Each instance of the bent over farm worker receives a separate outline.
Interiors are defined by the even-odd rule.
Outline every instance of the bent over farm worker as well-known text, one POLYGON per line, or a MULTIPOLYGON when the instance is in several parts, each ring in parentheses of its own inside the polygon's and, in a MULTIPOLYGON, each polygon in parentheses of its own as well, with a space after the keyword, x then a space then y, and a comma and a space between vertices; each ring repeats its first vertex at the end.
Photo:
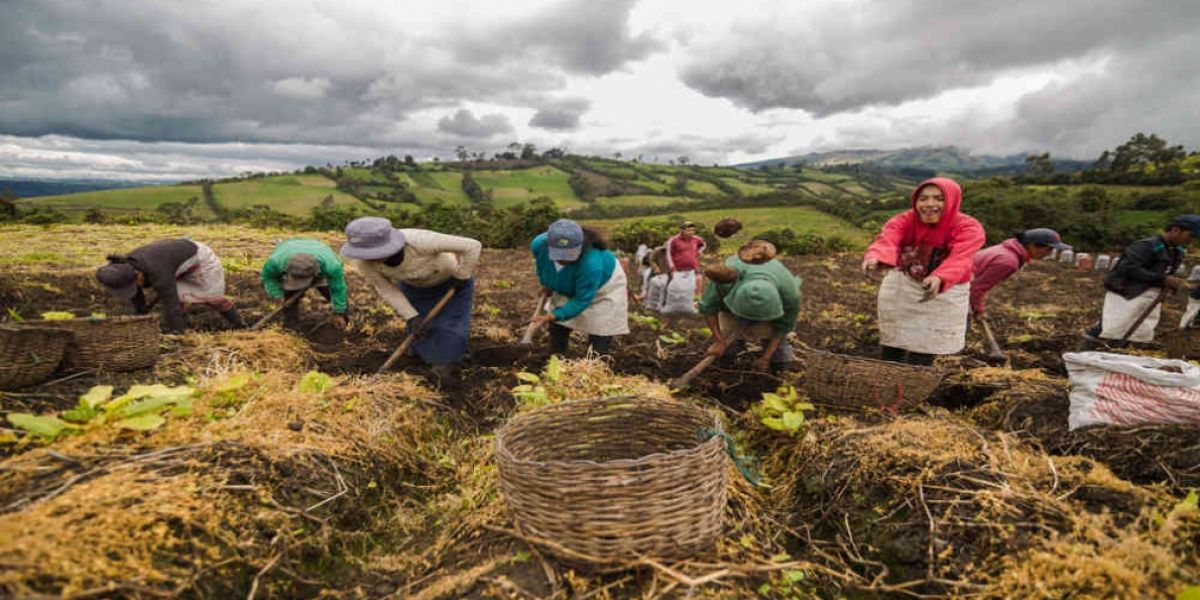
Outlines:
POLYGON ((1176 274, 1182 263, 1186 245, 1200 229, 1200 215, 1182 215, 1172 219, 1161 233, 1135 242, 1124 249, 1118 263, 1106 277, 1104 283, 1106 291, 1102 312, 1101 323, 1087 332, 1081 350, 1093 349, 1101 339, 1121 340, 1142 314, 1153 305, 1157 304, 1127 340, 1135 342, 1149 342, 1154 340, 1154 331, 1161 317, 1160 295, 1164 290, 1173 291, 1183 286, 1184 280, 1176 274))
POLYGON ((412 347, 417 356, 432 367, 436 376, 442 381, 457 380, 457 365, 466 353, 474 289, 474 272, 479 262, 482 246, 478 240, 415 228, 395 229, 387 218, 360 217, 346 226, 347 243, 341 247, 341 254, 351 259, 351 263, 376 290, 384 301, 406 322, 409 331, 418 336, 412 347), (419 326, 449 288, 455 288, 454 295, 432 322, 419 326))
MULTIPOLYGON (((341 327, 346 327, 348 314, 347 291, 343 265, 339 256, 327 245, 319 240, 308 238, 293 238, 282 242, 276 246, 264 264, 260 274, 262 283, 269 297, 278 300, 289 299, 313 287, 331 304, 335 323, 341 327)), ((295 328, 299 326, 300 301, 296 301, 284 309, 285 327, 295 328)))
POLYGON ((765 340, 762 355, 753 363, 757 370, 777 369, 793 361, 794 354, 786 336, 794 329, 799 313, 801 298, 800 290, 801 280, 795 276, 778 260, 773 258, 760 262, 748 262, 743 256, 735 255, 728 258, 723 265, 711 265, 704 271, 711 281, 702 294, 699 309, 705 317, 715 340, 707 353, 717 356, 723 355, 727 350, 740 348, 744 339, 765 340), (735 330, 740 330, 740 338, 730 347, 728 336, 735 330))
POLYGON ((862 264, 864 272, 888 270, 878 293, 878 313, 883 360, 926 365, 932 364, 934 355, 958 353, 964 346, 968 319, 969 297, 974 255, 985 243, 984 229, 977 220, 960 212, 962 190, 956 182, 947 178, 932 178, 918 185, 911 194, 912 208, 889 219, 876 239, 868 248, 862 264))
POLYGON ((986 314, 986 295, 994 287, 1018 272, 1031 261, 1043 259, 1056 249, 1061 250, 1071 247, 1061 241, 1061 237, 1055 230, 1044 228, 1023 231, 1000 243, 981 251, 975 255, 973 266, 974 279, 971 284, 970 295, 970 308, 973 318, 983 318, 986 314))
POLYGON ((551 353, 561 354, 566 351, 572 329, 587 334, 591 350, 606 355, 610 350, 613 336, 629 334, 627 304, 627 281, 623 270, 617 267, 616 258, 598 232, 567 219, 561 219, 551 224, 546 232, 534 237, 530 246, 535 262, 536 275, 543 288, 551 293, 550 304, 554 309, 533 318, 536 326, 549 325, 551 353))
POLYGON ((216 254, 206 244, 186 239, 167 239, 149 243, 133 250, 126 255, 109 255, 109 264, 98 268, 96 278, 119 298, 130 301, 136 314, 147 314, 150 308, 143 292, 144 287, 153 288, 157 293, 157 301, 163 317, 165 331, 173 333, 182 332, 189 327, 185 304, 201 303, 210 305, 235 327, 243 329, 246 325, 233 303, 225 294, 225 279, 222 265, 216 254))

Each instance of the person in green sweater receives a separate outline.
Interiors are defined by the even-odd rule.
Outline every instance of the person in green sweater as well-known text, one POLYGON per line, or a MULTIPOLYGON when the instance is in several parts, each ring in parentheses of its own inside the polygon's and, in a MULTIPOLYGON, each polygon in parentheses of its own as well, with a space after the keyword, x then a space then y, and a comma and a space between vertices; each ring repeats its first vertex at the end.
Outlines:
POLYGON ((794 354, 786 338, 793 329, 799 315, 801 280, 793 275, 781 262, 773 258, 758 263, 747 261, 763 254, 756 247, 749 252, 744 247, 741 256, 731 256, 721 265, 710 265, 706 270, 706 275, 712 282, 703 292, 698 311, 705 316, 714 339, 708 354, 718 356, 724 355, 731 345, 737 346, 745 339, 765 340, 763 354, 753 363, 757 370, 778 369, 794 360, 794 354), (740 338, 736 344, 728 344, 728 336, 734 329, 741 330, 740 338))
MULTIPOLYGON (((293 238, 278 244, 265 263, 261 272, 261 279, 268 296, 277 300, 285 300, 314 286, 332 306, 333 322, 342 329, 348 325, 347 289, 343 265, 338 255, 326 244, 318 240, 306 238, 293 238)), ((299 327, 299 301, 295 301, 284 310, 285 327, 295 329, 299 327)))

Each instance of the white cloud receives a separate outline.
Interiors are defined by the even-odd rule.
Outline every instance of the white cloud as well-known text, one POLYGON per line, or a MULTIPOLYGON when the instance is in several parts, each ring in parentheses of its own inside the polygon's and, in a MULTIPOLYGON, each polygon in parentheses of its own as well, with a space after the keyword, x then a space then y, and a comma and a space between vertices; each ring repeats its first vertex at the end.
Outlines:
POLYGON ((306 78, 293 77, 272 82, 270 86, 271 91, 282 97, 298 100, 316 100, 324 97, 331 86, 330 80, 324 77, 306 78))

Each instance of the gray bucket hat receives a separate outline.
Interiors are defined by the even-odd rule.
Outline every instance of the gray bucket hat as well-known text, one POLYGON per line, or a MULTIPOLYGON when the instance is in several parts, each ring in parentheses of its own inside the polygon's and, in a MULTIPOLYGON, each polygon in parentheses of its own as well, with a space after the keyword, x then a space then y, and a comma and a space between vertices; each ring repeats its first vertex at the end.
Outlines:
POLYGON ((319 275, 319 263, 314 255, 306 253, 297 253, 289 258, 281 287, 286 291, 296 291, 306 289, 312 286, 314 279, 319 275))
POLYGON ((400 251, 405 245, 405 237, 401 231, 392 227, 391 223, 388 219, 379 217, 360 217, 350 222, 346 227, 347 243, 341 247, 340 253, 349 258, 367 260, 379 260, 384 259, 400 251))

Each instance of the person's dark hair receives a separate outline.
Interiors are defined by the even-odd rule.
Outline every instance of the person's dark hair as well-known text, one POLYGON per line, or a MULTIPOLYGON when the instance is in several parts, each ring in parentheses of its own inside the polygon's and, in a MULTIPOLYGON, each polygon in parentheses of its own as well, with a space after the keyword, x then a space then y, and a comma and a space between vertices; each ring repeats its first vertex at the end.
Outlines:
POLYGON ((117 254, 108 254, 106 260, 111 264, 125 264, 129 263, 129 258, 127 255, 117 254))
POLYGON ((608 250, 608 243, 603 234, 598 230, 588 227, 581 227, 583 234, 583 246, 586 248, 593 248, 601 250, 608 250))

